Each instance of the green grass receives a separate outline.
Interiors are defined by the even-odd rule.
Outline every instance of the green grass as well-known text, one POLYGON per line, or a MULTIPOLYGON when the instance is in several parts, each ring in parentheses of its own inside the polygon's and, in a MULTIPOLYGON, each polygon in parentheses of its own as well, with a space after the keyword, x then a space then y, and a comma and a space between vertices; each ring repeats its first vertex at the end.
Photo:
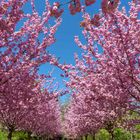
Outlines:
MULTIPOLYGON (((136 128, 137 132, 133 133, 132 133, 121 128, 116 128, 114 131, 114 135, 115 139, 113 140, 140 140, 140 125, 137 125, 136 128)), ((96 140, 110 140, 110 136, 108 132, 105 129, 101 129, 96 135, 96 140)), ((14 132, 13 135, 12 140, 28 140, 27 138, 27 134, 21 131, 17 131, 19 132, 14 132)), ((0 140, 7 140, 7 132, 5 131, 0 131, 0 140)), ((89 135, 88 138, 88 140, 93 140, 92 136, 89 135)), ((83 137, 83 140, 85 140, 85 137, 83 137)))
MULTIPOLYGON (((27 140, 27 136, 24 132, 18 131, 20 132, 14 132, 12 138, 12 140, 23 140, 21 139, 26 140, 27 140)), ((5 131, 0 131, 0 140, 7 140, 7 132, 5 131)))

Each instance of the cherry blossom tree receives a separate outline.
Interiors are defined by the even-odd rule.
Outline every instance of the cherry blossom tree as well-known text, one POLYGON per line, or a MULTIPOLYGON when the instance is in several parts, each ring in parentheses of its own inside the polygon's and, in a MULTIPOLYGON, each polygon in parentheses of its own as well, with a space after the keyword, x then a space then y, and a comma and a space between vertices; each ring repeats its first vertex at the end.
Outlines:
POLYGON ((61 134, 61 125, 60 123, 61 119, 61 115, 58 98, 59 98, 59 91, 54 91, 53 93, 49 93, 48 88, 43 89, 42 85, 44 85, 42 81, 46 80, 42 76, 38 76, 38 78, 35 74, 37 73, 30 74, 28 78, 27 76, 27 72, 26 75, 24 73, 20 74, 24 76, 19 78, 16 82, 12 81, 8 82, 9 86, 8 85, 9 88, 4 87, 6 90, 2 93, 0 97, 1 101, 0 108, 1 108, 0 113, 0 120, 1 124, 5 126, 8 130, 9 131, 8 138, 10 140, 12 136, 12 132, 16 130, 23 130, 29 134, 34 134, 41 137, 44 136, 55 137, 61 134))
POLYGON ((53 98, 55 97, 53 95, 49 95, 52 93, 41 92, 43 93, 35 94, 37 95, 33 98, 36 98, 36 102, 34 106, 31 106, 35 109, 31 109, 28 113, 29 114, 25 116, 24 121, 21 125, 21 127, 20 128, 26 132, 30 133, 28 134, 33 134, 39 137, 48 137, 53 138, 59 136, 61 133, 61 116, 60 107, 58 99, 58 97, 53 98))
POLYGON ((31 3, 32 9, 32 13, 25 14, 22 10, 22 6, 27 2, 27 0, 15 1, 17 0, 10 1, 1 1, 1 7, 0 28, 1 35, 0 46, 0 57, 1 61, 0 70, 0 77, 1 85, 7 82, 7 80, 15 76, 15 74, 19 72, 21 68, 26 70, 26 68, 30 68, 28 67, 34 68, 38 67, 40 64, 51 61, 51 59, 50 61, 51 55, 46 52, 46 48, 56 41, 55 40, 54 35, 60 23, 60 19, 56 20, 56 24, 49 27, 47 25, 51 16, 50 12, 51 8, 47 0, 46 1, 46 5, 45 10, 41 17, 35 9, 34 1, 32 0, 31 3), (23 20, 25 20, 24 24, 23 25, 19 30, 16 30, 17 23, 23 20), (44 33, 44 37, 42 41, 39 40, 39 35, 44 33))
MULTIPOLYGON (((118 10, 119 0, 102 0, 101 6, 102 8, 102 12, 91 17, 88 13, 83 12, 83 20, 80 25, 84 28, 83 32, 86 42, 85 46, 76 35, 75 40, 77 44, 83 51, 82 60, 75 54, 75 66, 69 65, 61 65, 54 56, 53 56, 46 51, 47 47, 55 42, 54 36, 61 21, 60 17, 63 13, 62 4, 55 2, 52 7, 47 0, 45 2, 45 11, 40 16, 35 7, 34 0, 30 1, 32 12, 25 14, 22 8, 28 0, 8 0, 10 1, 1 0, 0 5, 0 78, 0 123, 4 125, 8 131, 8 140, 11 140, 13 131, 20 129, 33 133, 42 137, 46 136, 51 137, 59 136, 61 133, 61 117, 60 108, 58 100, 59 92, 53 91, 51 94, 48 88, 42 89, 42 84, 47 78, 46 76, 40 75, 37 72, 40 65, 47 62, 57 66, 63 70, 70 80, 66 84, 72 94, 72 98, 64 116, 64 122, 63 129, 66 135, 67 136, 76 138, 83 135, 94 134, 101 128, 106 128, 113 138, 113 131, 117 118, 122 117, 129 109, 138 112, 140 111, 139 103, 140 103, 140 65, 140 22, 139 17, 140 5, 139 0, 134 0, 130 3, 130 10, 128 15, 124 7, 121 11, 118 10), (55 17, 57 22, 52 25, 48 25, 50 17, 55 17), (24 21, 23 25, 17 30, 17 24, 24 21), (39 36, 43 34, 43 40, 40 41, 39 36)), ((82 11, 82 5, 80 0, 72 0, 65 4, 69 4, 69 10, 72 15, 82 11)), ((95 0, 85 0, 85 5, 88 6, 95 3, 95 0)))
POLYGON ((88 135, 88 134, 92 134, 95 139, 95 134, 99 129, 103 127, 103 120, 106 113, 105 111, 99 111, 99 108, 100 106, 97 107, 97 103, 98 104, 96 101, 92 101, 91 97, 88 97, 83 94, 80 93, 79 96, 74 96, 71 101, 65 113, 64 118, 65 118, 64 121, 63 128, 66 136, 72 138, 77 138, 88 135), (89 105, 89 102, 93 102, 91 103, 89 105))
MULTIPOLYGON (((3 126, 7 128, 8 132, 8 140, 10 140, 14 131, 19 128, 19 126, 24 122, 25 116, 30 112, 28 111, 32 111, 35 104, 35 100, 33 103, 33 95, 36 93, 32 90, 37 86, 39 85, 35 84, 34 75, 31 74, 27 76, 28 73, 23 73, 25 72, 20 71, 19 75, 20 75, 17 79, 13 79, 9 80, 5 86, 3 86, 3 91, 0 95, 0 122, 3 126)), ((39 90, 38 91, 39 93, 39 90)))
MULTIPOLYGON (((67 85, 72 91, 77 99, 73 98, 66 117, 66 126, 68 129, 68 133, 72 133, 81 135, 82 131, 80 128, 84 129, 82 121, 84 120, 87 124, 92 124, 89 119, 97 120, 95 119, 99 117, 102 125, 109 130, 113 140, 113 127, 114 123, 117 118, 122 116, 127 110, 134 110, 139 112, 139 107, 138 103, 140 102, 140 79, 139 75, 140 71, 139 67, 140 65, 140 44, 139 37, 140 32, 139 28, 140 24, 138 14, 140 10, 140 6, 139 3, 133 2, 129 3, 130 7, 129 14, 127 14, 124 7, 120 12, 117 8, 118 0, 112 2, 107 0, 102 1, 102 13, 99 14, 92 17, 87 13, 84 13, 83 17, 84 19, 81 24, 84 28, 83 34, 84 34, 87 43, 85 46, 76 35, 75 40, 78 45, 83 51, 82 60, 75 54, 75 59, 76 63, 75 66, 67 65, 59 65, 63 69, 70 80, 67 85), (87 114, 91 114, 90 119, 84 118, 87 114), (85 114, 79 113, 85 110, 85 114), (103 117, 99 116, 103 113, 103 117), (100 114, 96 114, 97 111, 100 114)), ((95 126, 90 128, 96 128, 95 126)))
MULTIPOLYGON (((38 80, 40 77, 37 72, 40 65, 47 62, 51 63, 55 61, 55 57, 50 55, 46 50, 46 48, 55 42, 54 35, 57 29, 60 24, 61 20, 57 18, 53 26, 48 26, 51 15, 51 7, 47 0, 45 2, 45 10, 42 15, 39 15, 35 8, 34 0, 30 2, 32 8, 32 12, 25 14, 22 8, 28 1, 24 0, 16 1, 18 0, 12 0, 6 1, 2 0, 0 3, 0 34, 0 95, 0 122, 7 128, 9 133, 8 136, 8 140, 11 140, 12 133, 15 129, 19 129, 25 122, 26 117, 31 113, 28 112, 34 112, 37 105, 37 98, 35 97, 37 93, 41 93, 41 84, 43 79, 42 77, 39 84, 38 80), (23 25, 18 29, 17 28, 18 23, 24 21, 23 25), (42 41, 38 40, 41 33, 44 36, 42 41)), ((52 116, 55 116, 57 118, 55 114, 58 114, 53 111, 53 104, 52 106, 52 116)), ((56 98, 56 96, 52 94, 52 98, 56 98)), ((54 100, 53 102, 55 107, 57 106, 54 100)), ((55 125, 50 131, 56 128, 55 125)), ((49 92, 46 92, 46 96, 48 96, 49 92)), ((51 100, 49 97, 46 102, 51 100)), ((42 108, 42 113, 44 111, 42 108)), ((43 115, 41 119, 43 120, 43 115)), ((57 126, 58 123, 55 122, 57 126)))

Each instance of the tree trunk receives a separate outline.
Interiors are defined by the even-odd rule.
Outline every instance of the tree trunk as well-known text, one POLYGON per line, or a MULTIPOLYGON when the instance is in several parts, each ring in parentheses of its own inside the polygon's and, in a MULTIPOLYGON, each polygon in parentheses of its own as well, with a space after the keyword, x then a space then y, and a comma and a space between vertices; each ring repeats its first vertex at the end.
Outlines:
POLYGON ((88 138, 88 135, 86 135, 85 138, 85 140, 89 139, 88 138))
POLYGON ((7 140, 12 140, 12 136, 13 130, 11 129, 9 129, 8 132, 7 140))
POLYGON ((95 140, 95 134, 92 135, 92 140, 95 140))
POLYGON ((110 132, 111 138, 111 140, 114 140, 114 136, 113 132, 114 131, 110 132))
POLYGON ((28 132, 28 140, 31 140, 31 132, 28 132))

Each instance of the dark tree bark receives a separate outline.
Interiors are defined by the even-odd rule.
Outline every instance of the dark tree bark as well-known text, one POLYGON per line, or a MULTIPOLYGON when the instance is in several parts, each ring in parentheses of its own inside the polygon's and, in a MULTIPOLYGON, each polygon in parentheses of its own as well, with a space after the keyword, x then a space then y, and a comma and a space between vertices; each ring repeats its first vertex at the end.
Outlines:
POLYGON ((111 138, 111 140, 114 140, 114 135, 113 131, 110 132, 111 138))
POLYGON ((8 132, 7 140, 12 140, 12 136, 13 130, 14 129, 10 128, 9 127, 8 132))
POLYGON ((92 140, 95 140, 95 134, 92 134, 92 140))
POLYGON ((28 140, 31 140, 32 139, 31 134, 31 132, 28 132, 28 140))
POLYGON ((88 136, 87 134, 85 137, 85 140, 87 140, 88 136))

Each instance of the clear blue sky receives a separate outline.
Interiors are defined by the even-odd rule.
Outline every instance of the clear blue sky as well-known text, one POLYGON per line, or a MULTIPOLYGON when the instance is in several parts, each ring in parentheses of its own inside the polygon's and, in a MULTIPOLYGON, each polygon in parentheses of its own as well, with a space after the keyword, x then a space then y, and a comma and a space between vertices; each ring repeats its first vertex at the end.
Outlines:
MULTIPOLYGON (((84 39, 81 33, 82 29, 79 25, 82 20, 82 15, 81 13, 77 13, 77 14, 73 16, 69 14, 68 6, 67 5, 63 6, 63 7, 65 11, 62 16, 62 23, 58 29, 58 30, 55 37, 56 37, 56 43, 55 43, 47 49, 50 53, 55 55, 56 57, 60 57, 60 62, 63 63, 74 64, 74 54, 75 52, 79 54, 80 56, 81 52, 81 51, 75 43, 74 40, 74 36, 77 34, 84 43, 84 39)), ((59 70, 59 69, 49 65, 50 64, 45 64, 40 67, 39 73, 43 73, 45 74, 47 73, 54 68, 53 77, 57 78, 56 79, 55 81, 59 83, 60 89, 65 87, 63 81, 62 82, 63 78, 59 74, 63 72, 59 70)), ((94 4, 86 8, 86 11, 92 14, 98 13, 98 12, 100 8, 101 0, 96 0, 98 1, 94 4)), ((35 0, 36 8, 39 12, 41 14, 44 8, 44 4, 45 0, 35 0)), ((127 3, 131 0, 121 0, 121 6, 126 6, 128 10, 128 4, 127 3)), ((51 5, 54 1, 58 1, 61 3, 67 2, 70 0, 50 0, 51 5)), ((30 10, 30 5, 27 4, 24 8, 25 12, 30 10)), ((83 2, 84 4, 84 0, 80 0, 83 2)), ((64 101, 64 98, 63 99, 64 101)))

